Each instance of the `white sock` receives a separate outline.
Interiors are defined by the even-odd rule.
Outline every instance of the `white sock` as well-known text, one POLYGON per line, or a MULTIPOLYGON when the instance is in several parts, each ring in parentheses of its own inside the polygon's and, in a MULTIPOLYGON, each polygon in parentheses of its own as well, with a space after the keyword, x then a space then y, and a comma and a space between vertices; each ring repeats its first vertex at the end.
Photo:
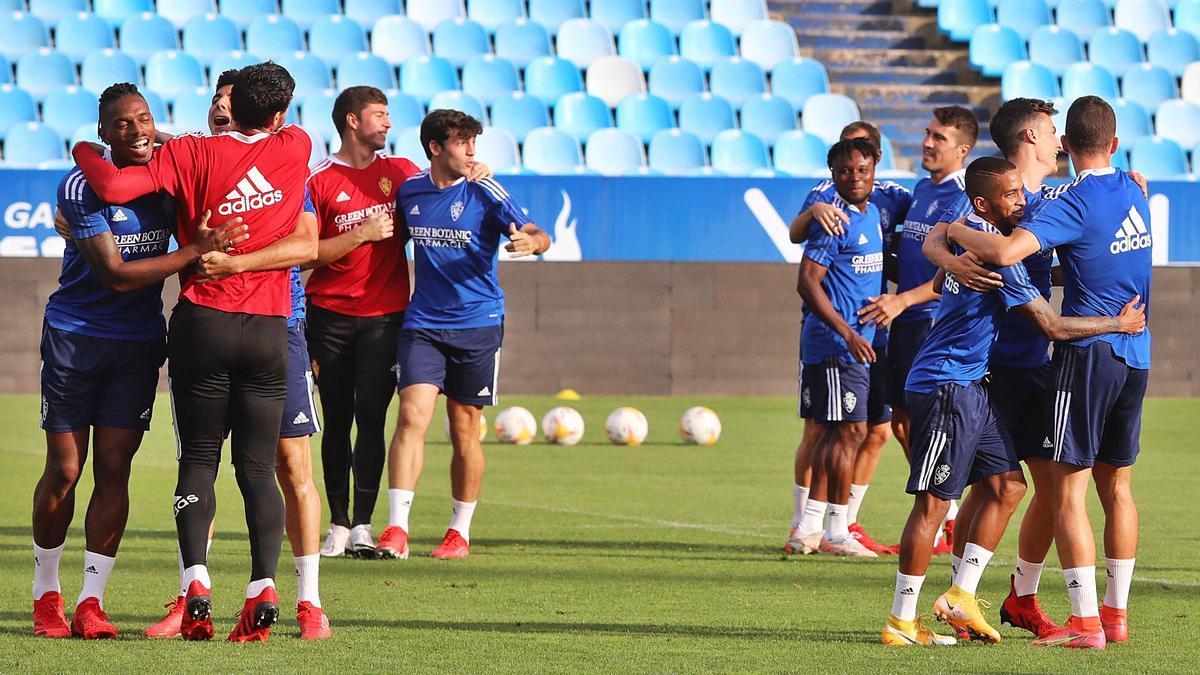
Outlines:
POLYGON ((925 579, 925 575, 911 576, 898 572, 897 571, 892 611, 892 615, 901 620, 908 621, 915 620, 920 591, 925 579))
POLYGON ((850 488, 848 506, 848 522, 852 524, 858 522, 859 509, 870 485, 863 485, 851 484, 850 488))
POLYGON ((246 598, 249 599, 257 597, 267 588, 276 588, 272 578, 263 578, 249 582, 246 591, 246 598))
POLYGON ((792 530, 798 527, 802 519, 810 488, 796 484, 793 489, 794 501, 794 512, 791 526, 792 530))
POLYGON ((955 575, 954 584, 967 593, 972 595, 976 594, 982 575, 994 553, 973 543, 967 543, 958 570, 955 575))
POLYGON ((103 608, 104 593, 115 563, 115 557, 110 557, 85 550, 83 582, 82 590, 77 598, 77 605, 90 597, 95 597, 103 608))
POLYGON ((194 565, 184 570, 183 579, 184 594, 186 595, 186 589, 190 586, 192 581, 199 581, 205 589, 211 589, 212 585, 206 565, 194 565))
POLYGON ((1042 573, 1045 563, 1032 563, 1023 559, 1018 556, 1015 568, 1013 583, 1016 595, 1022 597, 1037 594, 1042 573))
POLYGON ((809 498, 806 502, 802 517, 798 527, 801 534, 809 534, 823 529, 823 521, 827 506, 826 502, 809 498))
POLYGON ((1067 569, 1063 571, 1067 587, 1072 615, 1083 618, 1090 617, 1099 617, 1094 565, 1067 569))
POLYGON ((59 573, 60 561, 65 546, 65 542, 56 548, 44 549, 34 543, 33 547, 35 558, 35 572, 32 591, 34 600, 39 599, 47 592, 61 592, 59 573))
POLYGON ((962 559, 958 556, 952 553, 951 554, 952 576, 952 581, 957 578, 960 567, 961 567, 962 559))
POLYGON ((389 515, 389 526, 398 526, 407 533, 409 530, 409 515, 415 494, 413 490, 393 489, 388 489, 389 515))
POLYGON ((1127 609, 1128 599, 1135 563, 1135 559, 1117 559, 1105 558, 1108 581, 1104 603, 1107 607, 1115 609, 1127 609))
POLYGON ((306 601, 317 607, 321 607, 319 595, 319 554, 310 554, 312 555, 294 557, 297 574, 297 604, 306 601))
POLYGON ((452 517, 448 529, 456 530, 469 544, 470 538, 470 528, 473 515, 477 502, 464 502, 452 499, 452 517))
POLYGON ((957 500, 951 499, 949 502, 949 507, 946 515, 943 521, 943 525, 947 522, 955 520, 959 509, 958 508, 957 500))
POLYGON ((827 509, 829 517, 828 528, 826 532, 826 538, 834 542, 840 542, 849 537, 848 527, 849 523, 847 518, 848 510, 848 506, 829 503, 827 509))
MULTIPOLYGON (((181 550, 177 541, 177 560, 179 568, 180 588, 179 596, 186 596, 188 582, 184 582, 184 563, 181 550)), ((212 539, 208 539, 206 545, 206 558, 211 549, 213 541, 212 539)), ((206 588, 210 587, 209 583, 205 582, 206 588)))

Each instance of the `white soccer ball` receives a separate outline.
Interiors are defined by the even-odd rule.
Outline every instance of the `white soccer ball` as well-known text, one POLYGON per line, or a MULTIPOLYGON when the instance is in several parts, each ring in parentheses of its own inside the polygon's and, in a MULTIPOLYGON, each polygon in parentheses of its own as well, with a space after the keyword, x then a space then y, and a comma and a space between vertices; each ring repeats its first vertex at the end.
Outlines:
POLYGON ((680 432, 684 441, 688 443, 706 446, 715 444, 719 438, 722 430, 720 419, 714 411, 706 407, 696 406, 685 411, 680 420, 680 432))
POLYGON ((533 440, 537 433, 537 422, 533 415, 528 409, 518 406, 514 406, 503 410, 495 417, 494 428, 499 441, 503 443, 512 443, 520 445, 527 445, 533 440))
POLYGON ((543 418, 542 423, 543 435, 547 442, 562 445, 572 446, 578 443, 584 434, 585 424, 582 415, 574 409, 566 406, 552 408, 543 418))
MULTIPOLYGON (((480 442, 484 441, 486 437, 488 429, 488 424, 485 416, 481 414, 479 422, 479 438, 480 442)), ((444 419, 443 430, 448 440, 451 439, 450 428, 450 423, 448 417, 444 419)))
POLYGON ((648 421, 642 412, 635 408, 625 406, 618 408, 611 413, 606 420, 605 429, 607 436, 614 444, 634 446, 639 445, 645 440, 648 432, 648 421))

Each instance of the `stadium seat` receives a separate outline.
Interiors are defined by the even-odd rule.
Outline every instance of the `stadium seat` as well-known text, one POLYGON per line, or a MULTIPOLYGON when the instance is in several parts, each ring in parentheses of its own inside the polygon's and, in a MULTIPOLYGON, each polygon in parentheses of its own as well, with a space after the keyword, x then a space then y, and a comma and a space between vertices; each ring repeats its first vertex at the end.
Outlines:
POLYGON ((978 27, 971 37, 969 45, 969 62, 987 77, 999 77, 1011 63, 1027 60, 1025 42, 1017 32, 1011 28, 997 24, 988 24, 978 27))
POLYGON ((585 80, 588 93, 601 99, 611 108, 615 108, 622 99, 630 95, 645 92, 646 86, 644 74, 640 66, 631 60, 618 56, 606 56, 596 60, 587 68, 585 80))
POLYGON ((238 69, 260 62, 256 57, 242 50, 236 50, 215 57, 210 65, 210 70, 214 84, 221 73, 230 70, 238 69))
POLYGON ((1111 72, 1101 66, 1089 63, 1076 63, 1067 68, 1062 77, 1062 93, 1068 104, 1078 98, 1085 95, 1094 95, 1112 101, 1119 97, 1116 79, 1111 72))
POLYGON ((517 70, 511 62, 493 55, 488 54, 483 56, 478 56, 467 62, 462 71, 462 87, 463 91, 477 98, 485 104, 489 106, 498 98, 520 89, 520 80, 517 70))
POLYGON ((665 25, 677 36, 681 33, 685 25, 693 21, 707 19, 705 0, 650 0, 650 18, 665 25))
POLYGON ((281 14, 293 20, 303 30, 307 32, 318 20, 333 15, 341 15, 341 9, 339 0, 281 0, 281 14))
POLYGON ((467 17, 483 26, 490 33, 494 33, 498 26, 510 21, 525 17, 525 8, 523 0, 467 0, 467 17))
POLYGON ((1155 110, 1164 101, 1177 98, 1179 93, 1175 77, 1164 68, 1148 63, 1143 63, 1128 70, 1122 79, 1122 94, 1124 98, 1139 104, 1148 110, 1155 110))
POLYGON ((543 26, 550 35, 557 35, 560 25, 568 20, 588 17, 582 0, 528 0, 529 17, 543 26))
POLYGON ((104 89, 113 84, 120 82, 141 83, 141 72, 136 62, 129 55, 114 49, 104 49, 91 52, 85 58, 82 65, 80 82, 83 88, 98 96, 104 89))
MULTIPOLYGON (((81 142, 102 143, 98 133, 98 125, 94 122, 81 125, 75 129, 73 133, 68 136, 64 136, 64 138, 69 138, 68 143, 68 148, 72 147, 76 144, 81 142)), ((160 127, 159 126, 156 119, 156 128, 160 127)))
POLYGON ((805 103, 802 114, 802 119, 805 131, 816 134, 828 144, 833 144, 839 139, 842 128, 851 122, 861 120, 858 107, 853 100, 843 95, 829 93, 812 95, 805 103))
POLYGON ((476 137, 475 154, 475 160, 486 165, 494 172, 512 172, 520 169, 520 156, 517 140, 510 131, 492 126, 488 126, 476 137))
POLYGON ((9 62, 14 62, 23 55, 49 45, 49 33, 45 24, 36 16, 22 12, 0 12, 0 35, 4 35, 4 40, 0 42, 0 55, 4 56, 9 62))
POLYGON ((226 17, 216 14, 211 13, 193 17, 187 23, 182 30, 182 44, 183 50, 197 58, 202 64, 209 65, 218 55, 243 48, 241 34, 234 23, 226 17))
POLYGON ((1035 30, 1029 41, 1029 60, 1047 67, 1057 76, 1061 76, 1073 64, 1084 61, 1083 49, 1079 37, 1073 32, 1057 26, 1042 26, 1035 30))
POLYGON ((1130 152, 1130 168, 1143 174, 1150 180, 1171 180, 1186 179, 1188 172, 1187 159, 1181 146, 1173 140, 1156 136, 1148 136, 1140 140, 1133 145, 1130 152))
POLYGON ((189 89, 207 85, 203 66, 192 56, 182 51, 170 50, 156 53, 147 62, 145 70, 145 80, 147 88, 157 92, 169 102, 174 100, 175 96, 189 89))
POLYGON ((987 0, 941 0, 937 6, 937 17, 939 29, 948 34, 951 40, 962 42, 968 41, 971 35, 979 26, 994 22, 992 9, 988 4, 987 0))
POLYGON ((661 59, 654 63, 649 72, 648 83, 649 93, 659 96, 668 101, 677 110, 685 98, 705 91, 705 80, 703 71, 696 63, 678 56, 672 56, 661 59))
POLYGON ((139 91, 142 95, 153 117, 157 120, 170 120, 169 110, 164 98, 156 92, 143 86, 139 91))
POLYGON ((1110 27, 1095 32, 1088 45, 1089 59, 1091 63, 1104 67, 1116 74, 1122 74, 1131 67, 1143 61, 1142 45, 1135 35, 1126 30, 1115 27, 1110 27))
POLYGON ((495 29, 494 40, 495 52, 497 56, 507 59, 519 68, 524 68, 534 59, 552 55, 553 51, 548 33, 541 24, 531 19, 522 17, 503 23, 495 29))
POLYGON ((288 54, 276 61, 289 71, 295 81, 294 98, 302 99, 313 93, 334 87, 329 65, 323 60, 307 52, 299 51, 288 54))
POLYGON ((1200 103, 1200 63, 1193 63, 1186 68, 1181 81, 1181 97, 1186 100, 1196 103, 1200 103))
POLYGON ((1167 6, 1160 0, 1117 0, 1114 10, 1114 26, 1130 31, 1144 43, 1157 31, 1171 27, 1171 18, 1167 6))
POLYGON ((432 97, 428 106, 430 112, 441 109, 457 110, 473 117, 485 125, 487 124, 486 108, 477 98, 458 90, 449 90, 440 92, 432 97))
POLYGON ((573 137, 559 129, 551 127, 545 127, 532 130, 526 135, 523 147, 523 166, 536 173, 549 175, 577 173, 582 164, 583 160, 578 141, 573 137))
POLYGON ((329 155, 329 150, 325 143, 314 133, 304 128, 305 133, 309 136, 311 144, 310 157, 308 163, 308 167, 312 169, 329 155))
POLYGON ((734 129, 721 131, 713 140, 711 146, 711 163, 713 170, 733 176, 748 176, 754 173, 771 169, 771 164, 766 145, 754 134, 734 129))
POLYGON ((216 3, 212 0, 157 0, 156 11, 160 16, 169 20, 176 29, 181 30, 194 18, 216 12, 216 3))
POLYGON ((93 0, 93 10, 94 14, 108 21, 110 25, 114 29, 119 26, 128 18, 138 14, 155 12, 154 0, 93 0))
POLYGON ((554 126, 571 135, 577 142, 584 143, 592 132, 598 129, 613 127, 612 113, 602 99, 580 92, 562 95, 553 107, 554 126))
POLYGON ((491 106, 490 115, 492 126, 507 129, 522 143, 528 131, 539 127, 550 126, 551 122, 546 105, 538 97, 519 91, 513 91, 496 99, 491 106))
POLYGON ((11 84, 13 81, 13 72, 12 65, 0 54, 0 84, 11 84))
POLYGON ((389 142, 394 141, 394 136, 399 130, 413 126, 419 126, 425 115, 425 109, 416 98, 394 89, 387 92, 389 114, 393 126, 389 133, 389 142))
MULTIPOLYGON (((48 28, 56 28, 60 21, 70 16, 74 16, 82 12, 90 12, 88 0, 29 0, 28 6, 30 14, 37 16, 48 28)), ((3 12, 20 11, 25 8, 19 4, 15 7, 8 7, 0 8, 3 12)))
POLYGON ((768 15, 766 4, 764 0, 710 0, 710 17, 712 21, 720 23, 726 26, 736 35, 741 35, 745 26, 751 22, 767 19, 768 15))
POLYGON ((774 146, 774 167, 776 171, 799 177, 828 175, 827 157, 828 147, 824 140, 814 134, 798 130, 782 132, 776 139, 774 146))
POLYGON ((625 130, 608 128, 595 131, 588 138, 585 150, 585 163, 586 167, 603 175, 611 176, 635 174, 645 166, 646 160, 642 141, 634 134, 625 130))
POLYGON ((308 48, 311 53, 331 63, 336 63, 348 54, 366 51, 368 50, 364 29, 351 19, 341 15, 331 15, 317 18, 308 30, 308 48))
POLYGON ((76 84, 75 68, 66 56, 49 48, 44 47, 35 51, 27 53, 18 60, 16 66, 16 83, 39 101, 50 91, 61 87, 76 84))
POLYGON ((739 57, 732 57, 715 62, 710 75, 710 90, 713 94, 725 98, 737 109, 748 99, 761 94, 767 91, 765 74, 757 64, 739 57))
POLYGON ((1147 60, 1151 63, 1164 68, 1176 77, 1182 76, 1184 70, 1190 63, 1200 60, 1200 47, 1195 36, 1188 32, 1172 28, 1154 33, 1147 44, 1147 60))
POLYGON ((1153 135, 1153 128, 1150 116, 1146 109, 1137 103, 1126 99, 1118 99, 1113 105, 1117 120, 1117 135, 1122 146, 1130 147, 1142 138, 1153 135))
POLYGON ((670 175, 682 175, 696 172, 706 166, 705 144, 695 135, 677 128, 671 128, 655 133, 649 145, 648 164, 650 169, 670 175))
POLYGON ((113 30, 108 22, 92 14, 80 12, 63 18, 55 31, 55 39, 56 49, 70 58, 77 66, 89 52, 115 47, 113 30))
POLYGON ((384 58, 393 65, 400 65, 412 57, 430 54, 429 37, 421 25, 410 19, 402 16, 388 16, 376 21, 371 36, 371 52, 384 58))
POLYGON ((742 57, 757 64, 765 71, 769 71, 780 63, 796 58, 799 51, 795 30, 789 25, 779 21, 769 20, 757 20, 749 23, 743 28, 740 38, 740 53, 742 57))
POLYGON ((255 19, 246 31, 246 51, 263 59, 279 60, 285 55, 304 50, 303 34, 299 26, 290 19, 281 15, 269 15, 255 19))
POLYGON ((424 55, 413 57, 404 62, 400 70, 400 90, 418 99, 422 104, 427 105, 435 94, 444 90, 458 89, 458 79, 456 70, 450 62, 441 57, 424 55))
MULTIPOLYGON (((333 108, 338 92, 334 88, 312 93, 305 97, 300 104, 299 113, 301 123, 305 129, 318 135, 326 143, 338 134, 332 119, 333 108)), ((392 121, 393 128, 397 127, 398 122, 392 121)))
POLYGON ((1174 9, 1174 27, 1180 30, 1184 30, 1189 32, 1200 39, 1200 0, 1180 0, 1174 9))
POLYGON ((611 33, 603 25, 588 19, 571 19, 561 23, 556 41, 557 57, 573 62, 579 69, 585 69, 599 57, 616 54, 611 33))
POLYGON ((532 60, 527 66, 524 73, 525 92, 539 98, 546 106, 553 106, 563 94, 583 91, 584 83, 578 68, 571 62, 551 56, 532 60))
POLYGON ((618 37, 618 51, 619 55, 632 60, 645 70, 649 70, 659 58, 675 55, 677 51, 674 37, 665 25, 648 19, 640 19, 626 24, 620 30, 618 37))
POLYGON ((161 51, 179 50, 177 31, 169 21, 153 13, 147 12, 127 17, 119 29, 120 48, 135 59, 143 67, 151 56, 161 51))
POLYGON ((1179 99, 1162 102, 1157 109, 1155 116, 1155 129, 1158 136, 1175 141, 1182 147, 1189 148, 1196 146, 1200 141, 1200 105, 1179 99))
POLYGON ((62 137, 70 137, 79 126, 90 123, 94 125, 98 122, 98 110, 95 94, 76 86, 69 86, 53 90, 48 93, 42 105, 43 111, 42 120, 44 124, 52 128, 62 137))
POLYGON ((733 34, 728 27, 710 21, 704 20, 692 22, 685 26, 680 36, 680 55, 697 63, 707 72, 717 60, 737 55, 733 34))
POLYGON ((666 100, 652 94, 641 93, 628 96, 620 101, 616 109, 616 126, 639 137, 643 143, 649 143, 658 131, 675 127, 674 115, 670 105, 666 100))
POLYGON ((694 94, 684 100, 679 109, 679 128, 694 134, 708 145, 721 131, 737 128, 733 107, 724 99, 710 93, 694 94))
MULTIPOLYGON (((211 104, 212 91, 206 87, 196 87, 178 94, 172 107, 172 122, 170 126, 177 132, 204 131, 208 130, 208 111, 211 104)), ((309 122, 304 118, 305 127, 309 128, 309 122)), ((166 126, 160 123, 159 126, 166 126)))
POLYGON ((896 171, 895 160, 895 154, 893 145, 890 139, 885 135, 881 135, 881 155, 876 169, 881 172, 896 171))
POLYGON ((1101 30, 1111 25, 1111 17, 1108 9, 1101 0, 1058 0, 1056 15, 1056 23, 1063 28, 1070 30, 1078 35, 1081 40, 1087 42, 1096 31, 1101 30))
POLYGON ((1057 98, 1060 94, 1058 79, 1054 75, 1046 66, 1028 61, 1021 61, 1008 65, 1001 77, 1001 100, 1009 100, 1015 98, 1035 98, 1043 100, 1057 98))
POLYGON ((411 161, 422 169, 428 168, 430 164, 420 141, 420 126, 412 126, 400 130, 397 134, 393 146, 393 154, 411 161))
POLYGON ((589 11, 590 19, 606 27, 614 36, 628 23, 647 18, 645 0, 590 0, 589 11))
POLYGON ((436 27, 432 34, 433 53, 448 60, 457 68, 461 68, 470 59, 490 52, 490 45, 486 31, 481 25, 464 17, 444 21, 436 27))
POLYGON ((240 30, 246 30, 255 19, 265 16, 275 14, 277 10, 276 0, 219 0, 219 13, 232 20, 240 30))
POLYGON ((394 88, 396 84, 394 70, 388 62, 380 57, 365 51, 345 55, 336 65, 336 81, 338 89, 344 89, 351 86, 365 85, 372 86, 385 91, 394 88))
POLYGON ((813 59, 801 57, 779 63, 771 72, 771 92, 788 100, 797 111, 801 110, 809 97, 815 94, 829 92, 829 81, 827 72, 823 64, 813 59))
POLYGON ((1038 27, 1048 25, 1052 23, 1050 12, 1045 0, 1007 0, 996 4, 996 23, 1013 29, 1024 39, 1028 39, 1038 27))
POLYGON ((423 26, 427 32, 432 32, 444 21, 460 18, 465 18, 465 9, 462 4, 462 0, 406 0, 406 12, 407 16, 423 26))
POLYGON ((13 126, 23 123, 36 121, 38 117, 37 105, 33 98, 28 92, 13 84, 0 84, 0 140, 5 138, 8 132, 13 126))
POLYGON ((782 98, 768 94, 762 94, 745 101, 741 108, 740 117, 740 128, 754 134, 770 147, 782 132, 797 129, 797 116, 790 103, 782 98))
POLYGON ((365 29, 374 26, 376 22, 387 16, 403 15, 403 5, 402 0, 345 0, 344 7, 344 13, 346 17, 353 20, 365 29))
POLYGON ((27 122, 12 126, 5 137, 4 150, 4 159, 7 166, 14 167, 36 167, 41 164, 66 158, 63 139, 49 126, 33 122, 27 122))

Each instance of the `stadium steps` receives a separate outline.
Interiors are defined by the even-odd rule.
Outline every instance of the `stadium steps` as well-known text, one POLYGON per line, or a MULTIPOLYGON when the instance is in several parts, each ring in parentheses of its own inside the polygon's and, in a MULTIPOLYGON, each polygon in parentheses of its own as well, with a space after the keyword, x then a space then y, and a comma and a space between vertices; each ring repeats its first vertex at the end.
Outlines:
POLYGON ((869 15, 889 15, 894 12, 896 3, 888 0, 774 0, 768 3, 773 10, 780 14, 796 13, 801 11, 812 12, 835 13, 869 15))

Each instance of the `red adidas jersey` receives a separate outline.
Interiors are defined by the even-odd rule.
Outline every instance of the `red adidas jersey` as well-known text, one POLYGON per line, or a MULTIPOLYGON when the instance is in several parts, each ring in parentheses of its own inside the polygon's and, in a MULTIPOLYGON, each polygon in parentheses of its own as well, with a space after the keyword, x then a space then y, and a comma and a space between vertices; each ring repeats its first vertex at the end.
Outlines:
MULTIPOLYGON (((304 203, 304 187, 312 141, 300 127, 288 125, 275 132, 249 136, 232 131, 218 136, 187 134, 175 137, 156 150, 149 164, 118 169, 85 146, 76 146, 74 157, 98 196, 109 203, 124 203, 143 194, 163 190, 175 196, 178 207, 178 241, 184 245, 192 241, 202 212, 212 210, 209 226, 214 227, 234 217, 242 217, 250 236, 233 254, 254 252, 292 233, 304 203)), ((181 299, 223 311, 262 315, 289 316, 291 305, 289 270, 240 273, 218 282, 195 283, 195 276, 186 270, 180 273, 181 299)))
MULTIPOLYGON (((407 309, 410 293, 408 267, 403 238, 399 232, 389 239, 363 244, 333 263, 312 270, 305 289, 313 305, 350 316, 378 316, 407 309)), ((395 192, 402 183, 421 169, 407 159, 379 153, 371 164, 362 169, 355 169, 332 155, 313 168, 307 184, 309 202, 305 207, 317 215, 321 240, 335 237, 358 226, 369 216, 380 211, 395 212, 395 192)))

